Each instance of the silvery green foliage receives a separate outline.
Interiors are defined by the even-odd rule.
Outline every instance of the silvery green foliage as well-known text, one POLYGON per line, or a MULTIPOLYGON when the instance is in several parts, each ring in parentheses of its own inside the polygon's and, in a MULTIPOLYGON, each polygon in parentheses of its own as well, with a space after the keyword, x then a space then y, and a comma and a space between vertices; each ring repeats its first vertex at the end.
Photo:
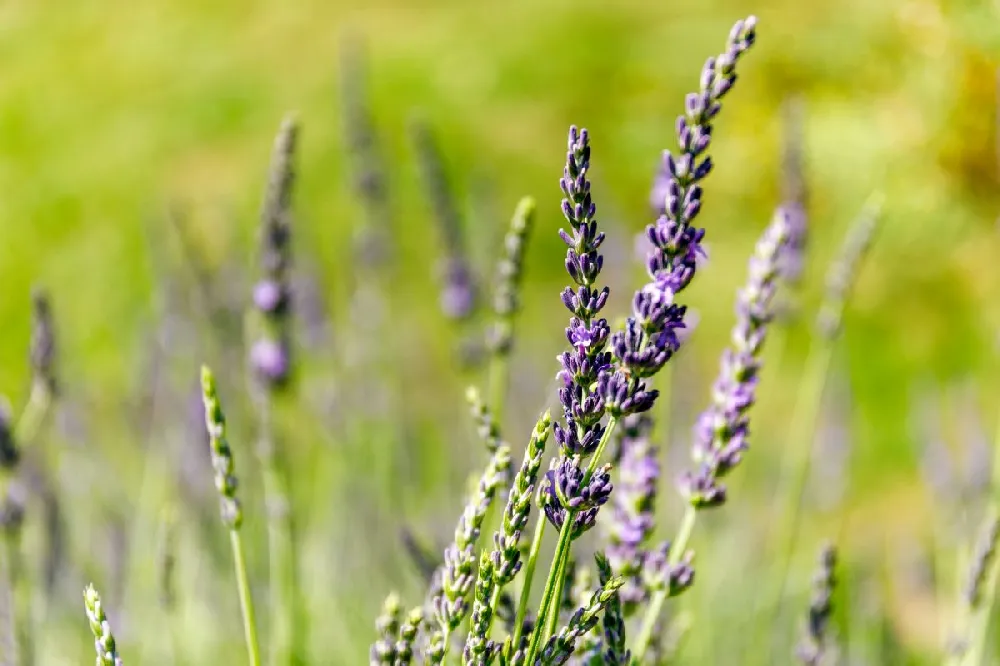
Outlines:
POLYGON ((83 594, 85 603, 86 612, 91 630, 95 638, 96 666, 122 666, 123 662, 119 656, 116 645, 115 639, 108 621, 99 595, 92 585, 88 585, 83 594))

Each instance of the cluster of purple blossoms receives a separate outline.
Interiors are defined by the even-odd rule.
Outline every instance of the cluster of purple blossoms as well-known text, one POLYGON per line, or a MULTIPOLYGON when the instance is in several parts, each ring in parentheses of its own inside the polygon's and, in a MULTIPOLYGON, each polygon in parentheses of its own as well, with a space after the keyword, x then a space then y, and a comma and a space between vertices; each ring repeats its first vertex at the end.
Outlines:
POLYGON ((290 370, 290 315, 291 295, 289 273, 291 258, 290 210, 292 186, 294 181, 293 161, 297 136, 297 126, 293 120, 285 119, 276 140, 270 178, 261 216, 261 280, 253 287, 253 304, 263 320, 261 336, 250 349, 250 363, 257 378, 268 388, 278 388, 287 381, 290 370))
POLYGON ((723 353, 721 372, 713 387, 713 403, 700 417, 696 426, 693 454, 698 469, 683 476, 680 483, 682 493, 695 508, 718 506, 726 501, 726 487, 718 481, 739 463, 748 447, 749 427, 748 411, 754 402, 761 362, 760 358, 768 324, 773 316, 772 302, 776 289, 780 257, 788 237, 788 219, 784 210, 780 209, 758 243, 749 263, 749 280, 737 297, 737 321, 731 336, 733 346, 723 353))
POLYGON ((562 294, 562 302, 572 314, 566 334, 572 349, 558 356, 561 367, 557 377, 562 385, 558 392, 566 423, 554 425, 553 433, 560 446, 561 455, 554 460, 542 483, 539 502, 551 523, 561 530, 568 510, 574 513, 573 534, 578 535, 593 526, 599 507, 607 501, 611 490, 609 471, 604 469, 587 478, 581 466, 584 460, 595 453, 604 435, 605 396, 612 375, 611 354, 606 350, 611 330, 606 319, 599 316, 609 297, 609 289, 596 284, 603 265, 603 257, 599 251, 606 234, 597 230, 596 207, 591 198, 591 184, 588 178, 591 151, 587 129, 579 130, 574 126, 569 129, 567 159, 560 185, 565 196, 560 207, 572 231, 560 230, 560 236, 568 247, 564 266, 577 288, 566 287, 562 294))

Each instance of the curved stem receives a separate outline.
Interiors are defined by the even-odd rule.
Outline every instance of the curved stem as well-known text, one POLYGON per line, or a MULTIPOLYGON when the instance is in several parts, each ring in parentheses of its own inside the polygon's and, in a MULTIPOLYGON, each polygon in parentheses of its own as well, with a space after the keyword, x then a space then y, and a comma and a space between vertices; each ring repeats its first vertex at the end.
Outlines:
MULTIPOLYGON (((646 651, 649 647, 656 624, 665 602, 669 595, 669 579, 664 588, 656 593, 651 602, 639 632, 633 652, 634 656, 634 662, 641 663, 646 651)), ((668 576, 670 570, 680 562, 686 549, 695 525, 697 517, 697 509, 689 504, 686 510, 677 534, 671 546, 668 558, 668 576)))
POLYGON ((257 666, 261 664, 254 609, 240 535, 238 530, 230 530, 230 536, 236 572, 238 589, 243 617, 245 638, 247 646, 250 666, 257 666))

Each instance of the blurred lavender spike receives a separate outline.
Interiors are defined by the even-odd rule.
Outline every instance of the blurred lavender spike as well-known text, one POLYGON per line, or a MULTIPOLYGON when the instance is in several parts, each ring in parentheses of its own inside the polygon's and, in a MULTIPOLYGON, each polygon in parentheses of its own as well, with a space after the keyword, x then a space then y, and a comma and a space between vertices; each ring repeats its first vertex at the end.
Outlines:
POLYGON ((388 260, 390 248, 388 242, 390 217, 387 178, 379 147, 366 89, 366 63, 363 43, 355 39, 347 39, 341 52, 340 63, 340 93, 343 115, 345 144, 353 160, 355 190, 364 206, 365 222, 357 228, 355 242, 355 254, 360 264, 377 268, 388 260))
POLYGON ((782 106, 783 131, 782 162, 782 206, 788 215, 789 238, 780 260, 781 277, 788 285, 797 285, 801 279, 808 236, 807 212, 808 196, 805 179, 803 122, 804 104, 800 98, 795 97, 786 100, 782 106))
POLYGON ((410 121, 410 132, 423 182, 423 188, 431 202, 443 249, 443 258, 439 268, 442 285, 440 304, 442 311, 447 318, 454 320, 462 320, 471 316, 475 311, 477 296, 474 276, 469 261, 461 217, 439 145, 429 124, 423 119, 415 118, 410 121))
POLYGON ((827 272, 825 297, 817 319, 817 326, 821 335, 830 340, 836 338, 840 333, 845 304, 856 281, 861 264, 870 249, 881 216, 884 197, 879 193, 872 195, 849 230, 839 253, 827 272))
POLYGON ((44 390, 51 396, 55 396, 58 388, 56 369, 56 338, 49 296, 46 291, 36 286, 32 291, 32 311, 31 326, 30 359, 34 385, 44 390))
POLYGON ((383 605, 382 611, 376 620, 376 627, 379 638, 372 645, 370 649, 370 666, 391 666, 395 664, 397 655, 396 648, 400 629, 402 609, 399 597, 396 593, 390 593, 383 605))
POLYGON ((821 550, 818 570, 813 578, 813 589, 802 639, 796 649, 797 659, 806 666, 819 666, 823 661, 830 639, 828 626, 833 612, 832 599, 837 582, 836 576, 837 554, 833 545, 827 544, 821 550))
POLYGON ((513 321, 521 305, 521 283, 523 275, 526 246, 533 228, 536 208, 535 200, 530 197, 524 197, 519 201, 504 240, 505 253, 498 266, 493 301, 493 307, 496 321, 488 337, 488 346, 492 354, 504 357, 510 353, 513 343, 513 321))
POLYGON ((965 603, 970 608, 975 609, 979 607, 990 568, 993 566, 997 544, 1000 537, 1000 517, 994 515, 987 518, 975 548, 968 572, 967 580, 963 593, 965 603))
POLYGON ((627 416, 618 432, 619 451, 616 462, 619 470, 619 478, 616 489, 611 498, 612 513, 604 525, 607 541, 606 553, 611 568, 625 580, 620 592, 624 615, 630 617, 647 597, 648 592, 642 583, 645 545, 654 527, 653 511, 656 498, 656 489, 660 475, 658 451, 649 440, 652 421, 647 414, 627 416))
POLYGON ((259 381, 270 391, 285 385, 290 373, 290 309, 292 298, 290 291, 291 245, 291 204, 293 187, 295 180, 294 162, 298 136, 298 125, 293 116, 287 116, 282 123, 275 141, 267 189, 261 213, 260 242, 261 278, 253 289, 253 303, 262 320, 261 336, 254 344, 250 352, 251 364, 259 381))
POLYGON ((750 262, 748 283, 740 292, 737 301, 737 322, 732 334, 733 347, 724 351, 721 370, 713 391, 713 404, 700 416, 696 428, 693 455, 698 470, 684 474, 680 481, 681 492, 695 508, 719 506, 726 501, 726 487, 718 481, 741 462, 744 452, 748 449, 749 427, 748 411, 755 401, 762 351, 768 324, 774 316, 772 304, 777 285, 778 269, 777 261, 788 236, 787 215, 780 209, 759 241, 750 262))

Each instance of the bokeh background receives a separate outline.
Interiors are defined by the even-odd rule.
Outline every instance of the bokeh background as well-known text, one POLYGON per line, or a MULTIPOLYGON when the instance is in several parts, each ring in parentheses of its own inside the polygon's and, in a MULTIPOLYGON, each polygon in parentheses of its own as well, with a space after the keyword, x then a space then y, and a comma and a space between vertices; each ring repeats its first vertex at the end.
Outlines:
MULTIPOLYGON (((292 466, 314 664, 363 661, 381 599, 393 588, 415 603, 423 585, 398 538, 404 524, 436 549, 449 539, 467 480, 484 460, 463 400, 464 387, 483 378, 468 360, 484 319, 454 324, 439 309, 441 237, 411 137, 413 119, 423 119, 439 143, 467 246, 484 291, 488 288, 510 215, 522 194, 536 197, 540 213, 530 247, 505 433, 520 448, 541 408, 552 402, 555 356, 565 344, 558 182, 570 123, 592 133, 595 199, 606 231, 612 315, 623 315, 642 274, 633 238, 651 219, 648 194, 661 149, 675 146, 674 122, 705 58, 720 51, 733 20, 754 12, 760 34, 717 123, 702 218, 711 257, 687 296, 700 321, 672 373, 670 422, 658 441, 668 460, 659 534, 670 535, 681 504, 669 481, 684 465, 691 423, 704 404, 733 320, 733 300, 755 240, 782 199, 783 105, 796 98, 801 106, 810 239, 797 319, 784 326, 754 414, 755 448, 736 475, 733 502, 698 526, 699 582, 684 603, 695 617, 681 663, 766 663, 746 648, 763 626, 752 612, 773 556, 766 545, 775 477, 789 446, 817 448, 789 585, 789 610, 772 630, 792 648, 819 543, 829 537, 843 549, 845 590, 838 628, 849 663, 933 663, 948 640, 962 567, 986 494, 997 410, 1000 331, 998 87, 1000 4, 915 0, 885 2, 509 0, 503 3, 398 0, 108 3, 11 0, 0 11, 0 388, 19 407, 28 394, 29 293, 33 284, 49 290, 57 323, 62 396, 35 454, 61 502, 57 576, 35 599, 40 664, 80 663, 91 649, 78 592, 91 579, 103 590, 127 663, 227 663, 242 656, 237 600, 207 465, 196 390, 199 363, 216 366, 231 421, 257 581, 266 573, 259 472, 253 455, 254 413, 246 393, 243 317, 256 271, 258 215, 274 133, 286 112, 294 111, 303 127, 294 207, 299 369, 294 397, 278 411, 279 432, 292 466), (885 195, 882 223, 851 300, 832 364, 816 441, 786 441, 826 271, 851 222, 874 191, 885 195), (344 123, 351 103, 369 111, 389 207, 366 215, 344 123), (157 600, 161 515, 167 505, 177 511, 177 611, 164 613, 157 600), (377 238, 378 262, 357 248, 365 233, 377 238), (183 654, 172 649, 169 624, 182 627, 183 654)), ((29 510, 27 546, 41 563, 53 548, 42 505, 29 510)))

